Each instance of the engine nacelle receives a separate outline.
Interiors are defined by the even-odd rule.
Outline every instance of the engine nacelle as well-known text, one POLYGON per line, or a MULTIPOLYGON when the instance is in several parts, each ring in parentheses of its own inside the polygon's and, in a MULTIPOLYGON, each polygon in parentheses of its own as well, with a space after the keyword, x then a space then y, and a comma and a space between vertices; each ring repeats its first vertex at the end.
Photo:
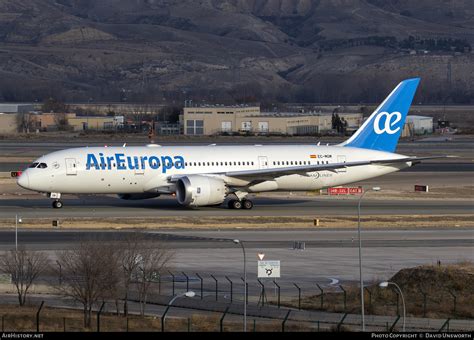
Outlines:
POLYGON ((153 198, 161 196, 159 195, 161 194, 151 193, 136 193, 134 194, 118 194, 118 196, 120 199, 127 200, 140 200, 153 198))
POLYGON ((178 179, 176 183, 176 194, 178 202, 179 203, 186 206, 203 206, 220 204, 225 200, 226 194, 226 187, 224 181, 220 179, 198 175, 190 175, 178 179))

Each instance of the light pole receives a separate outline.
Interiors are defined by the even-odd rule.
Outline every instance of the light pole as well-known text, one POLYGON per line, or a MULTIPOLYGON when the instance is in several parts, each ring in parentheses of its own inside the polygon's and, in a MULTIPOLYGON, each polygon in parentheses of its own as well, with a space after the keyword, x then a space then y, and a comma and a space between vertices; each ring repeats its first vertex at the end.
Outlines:
POLYGON ((21 217, 18 217, 18 215, 15 215, 15 250, 18 251, 18 223, 22 223, 22 221, 21 217))
POLYGON ((191 298, 195 296, 195 292, 193 291, 187 291, 187 292, 179 294, 173 297, 168 304, 163 314, 161 322, 162 330, 162 332, 164 332, 165 326, 165 322, 166 316, 173 302, 177 299, 184 296, 185 297, 189 297, 191 298))
POLYGON ((359 265, 360 283, 361 307, 362 331, 365 332, 365 317, 364 296, 364 291, 362 271, 362 243, 361 239, 360 216, 360 208, 362 199, 367 192, 372 191, 381 191, 380 187, 374 187, 372 188, 367 190, 363 192, 358 201, 358 228, 359 250, 359 265))
POLYGON ((384 288, 388 287, 389 284, 393 285, 397 288, 400 293, 402 299, 403 309, 403 332, 405 332, 405 331, 406 311, 404 298, 400 287, 394 282, 393 282, 386 281, 382 282, 378 285, 382 288, 384 288))
POLYGON ((243 328, 245 333, 247 330, 247 281, 246 262, 246 255, 244 246, 242 241, 241 241, 237 239, 232 240, 235 244, 239 244, 242 248, 244 257, 244 313, 243 317, 244 319, 244 323, 243 328))

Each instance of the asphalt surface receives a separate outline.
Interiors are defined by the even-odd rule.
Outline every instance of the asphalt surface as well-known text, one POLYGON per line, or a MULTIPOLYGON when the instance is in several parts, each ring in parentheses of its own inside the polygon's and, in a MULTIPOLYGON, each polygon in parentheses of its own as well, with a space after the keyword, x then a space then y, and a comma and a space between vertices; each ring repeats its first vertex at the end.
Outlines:
MULTIPOLYGON (((202 207, 194 209, 180 206, 173 197, 162 197, 155 199, 132 201, 128 201, 106 196, 84 196, 80 198, 63 198, 64 208, 54 210, 51 206, 51 200, 47 198, 41 199, 10 199, 0 201, 0 218, 10 218, 17 213, 26 218, 36 217, 43 218, 87 217, 94 218, 119 217, 187 216, 312 216, 339 215, 344 216, 357 214, 357 199, 340 199, 314 198, 310 199, 302 198, 255 198, 253 210, 240 210, 228 209, 225 204, 218 207, 202 207)), ((362 204, 363 208, 362 213, 368 215, 372 214, 385 215, 401 215, 466 214, 473 213, 473 203, 468 200, 464 201, 454 200, 450 201, 420 200, 366 200, 362 204)))
MULTIPOLYGON (((214 249, 235 248, 232 240, 238 239, 244 242, 247 248, 285 248, 291 248, 295 240, 304 241, 306 249, 311 248, 351 248, 358 247, 357 235, 354 229, 325 229, 321 230, 298 230, 284 231, 278 230, 220 231, 190 231, 143 232, 148 239, 166 243, 174 249, 214 249)), ((375 230, 371 229, 364 232, 363 241, 363 248, 390 247, 465 247, 474 246, 474 229, 469 228, 451 229, 445 229, 375 230)), ((28 230, 21 230, 18 234, 18 243, 30 246, 43 250, 57 248, 86 239, 104 241, 115 241, 124 239, 133 231, 120 231, 50 230, 46 231, 28 230)), ((12 242, 15 238, 15 230, 1 230, 0 235, 0 247, 7 249, 12 246, 12 242)))
MULTIPOLYGON (((338 282, 342 283, 357 282, 359 273, 357 229, 343 230, 325 230, 310 229, 306 230, 230 230, 145 232, 146 235, 156 241, 158 246, 165 244, 172 253, 170 267, 182 289, 185 275, 194 283, 198 282, 198 274, 205 279, 208 285, 212 286, 211 273, 222 283, 227 282, 226 276, 237 283, 241 281, 243 253, 241 247, 230 241, 237 238, 242 241, 246 250, 247 271, 252 293, 258 292, 259 286, 257 280, 257 253, 265 253, 265 260, 281 260, 281 277, 277 279, 284 291, 294 291, 293 283, 297 283, 305 289, 315 289, 314 284, 318 283, 330 288, 338 288, 331 283, 338 282), (294 241, 305 241, 305 249, 293 249, 294 241)), ((449 229, 433 229, 363 230, 362 235, 363 263, 365 280, 370 282, 388 279, 400 269, 420 265, 435 264, 440 260, 443 264, 464 261, 474 261, 474 228, 453 228, 449 229)), ((57 250, 68 249, 84 238, 103 242, 124 237, 127 232, 123 231, 96 232, 90 231, 32 231, 20 229, 18 233, 18 244, 33 249, 48 251, 53 260, 57 250)), ((0 250, 15 249, 15 235, 13 229, 0 231, 0 250)))

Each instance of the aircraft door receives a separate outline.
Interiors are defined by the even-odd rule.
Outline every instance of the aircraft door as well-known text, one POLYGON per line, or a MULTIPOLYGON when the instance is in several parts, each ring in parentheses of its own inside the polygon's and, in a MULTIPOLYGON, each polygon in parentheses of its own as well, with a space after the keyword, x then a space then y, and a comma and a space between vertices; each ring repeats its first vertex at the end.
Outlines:
MULTIPOLYGON (((338 155, 337 158, 337 163, 345 163, 346 161, 346 156, 344 155, 338 155)), ((344 173, 348 170, 345 168, 346 167, 337 169, 337 172, 340 173, 344 173)))
POLYGON ((266 156, 260 156, 258 157, 259 165, 259 169, 267 169, 268 167, 268 160, 266 156))
POLYGON ((66 165, 66 175, 77 175, 77 166, 76 159, 74 158, 67 158, 65 159, 66 165))

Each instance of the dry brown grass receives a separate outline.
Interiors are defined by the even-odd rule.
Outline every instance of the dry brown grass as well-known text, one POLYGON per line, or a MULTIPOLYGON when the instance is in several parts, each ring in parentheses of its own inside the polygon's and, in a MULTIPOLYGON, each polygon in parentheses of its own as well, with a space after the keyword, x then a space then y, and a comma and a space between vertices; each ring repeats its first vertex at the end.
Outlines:
MULTIPOLYGON (((262 229, 271 228, 281 228, 285 229, 298 228, 310 228, 319 229, 339 227, 355 228, 357 224, 357 215, 352 216, 327 216, 323 218, 307 216, 280 216, 276 217, 264 216, 234 216, 231 222, 226 216, 180 217, 123 218, 104 218, 99 220, 91 218, 68 218, 60 221, 61 229, 99 229, 103 230, 110 229, 151 229, 155 230, 173 228, 211 229, 258 228, 262 229), (319 226, 314 225, 314 218, 319 218, 319 226)), ((474 214, 461 214, 459 215, 396 215, 392 216, 380 215, 367 215, 361 218, 364 228, 382 227, 391 228, 407 227, 420 228, 427 227, 431 228, 446 227, 474 227, 474 214)), ((22 228, 41 229, 51 229, 51 219, 23 218, 22 228)), ((13 228, 11 219, 0 219, 0 228, 13 228)))
MULTIPOLYGON (((407 315, 420 317, 439 318, 474 318, 474 264, 468 261, 464 261, 456 264, 442 265, 428 265, 405 269, 401 270, 389 280, 398 284, 401 288, 405 299, 407 315), (454 303, 454 295, 456 299, 456 310, 454 303)), ((346 308, 344 308, 344 298, 342 292, 325 292, 324 296, 323 309, 320 303, 320 295, 307 297, 302 300, 302 309, 317 310, 324 310, 334 312, 358 312, 360 308, 360 288, 356 286, 343 287, 347 292, 346 308)), ((368 314, 385 315, 396 315, 402 313, 402 303, 394 290, 380 288, 377 284, 381 280, 368 287, 371 293, 365 292, 365 304, 368 314)), ((298 301, 294 300, 283 304, 290 306, 297 307, 298 301)))

